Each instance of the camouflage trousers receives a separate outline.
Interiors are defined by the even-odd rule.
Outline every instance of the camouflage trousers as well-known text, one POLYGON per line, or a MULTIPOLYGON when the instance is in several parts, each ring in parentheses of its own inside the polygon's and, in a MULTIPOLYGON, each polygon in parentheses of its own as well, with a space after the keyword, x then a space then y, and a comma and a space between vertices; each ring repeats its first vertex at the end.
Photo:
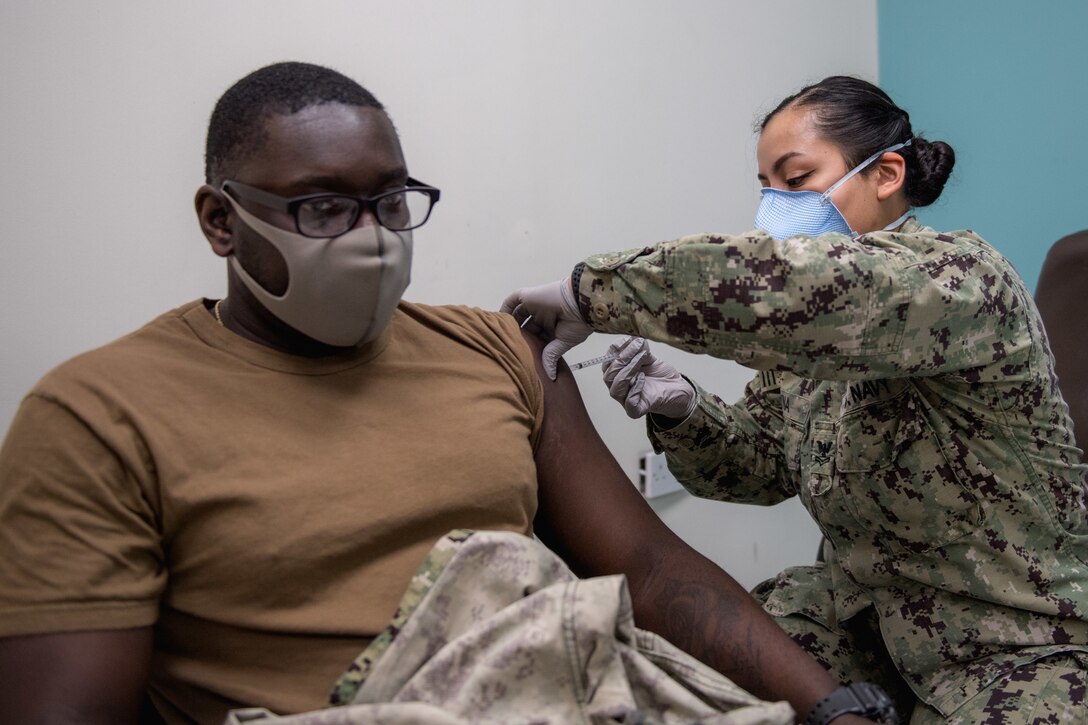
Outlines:
MULTIPOLYGON (((770 610, 776 621, 803 648, 815 657, 841 682, 866 681, 877 683, 895 700, 902 723, 913 725, 1026 725, 1033 724, 1088 725, 1088 664, 1077 654, 1053 655, 1017 668, 999 678, 946 715, 924 702, 920 701, 900 674, 885 649, 875 611, 871 607, 830 628, 813 612, 801 611, 781 616, 772 605, 770 610)), ((776 588, 801 585, 816 586, 821 580, 820 567, 795 567, 757 586, 753 593, 764 604, 781 593, 776 588)))
POLYGON ((695 723, 742 725, 794 723, 793 711, 786 702, 771 703, 756 699, 723 676, 652 633, 635 628, 626 581, 621 575, 578 580, 557 556, 532 539, 512 533, 454 531, 438 542, 412 581, 389 627, 378 636, 336 683, 327 709, 280 718, 263 709, 234 710, 227 718, 227 725, 342 725, 368 723, 571 723, 576 722, 695 723))

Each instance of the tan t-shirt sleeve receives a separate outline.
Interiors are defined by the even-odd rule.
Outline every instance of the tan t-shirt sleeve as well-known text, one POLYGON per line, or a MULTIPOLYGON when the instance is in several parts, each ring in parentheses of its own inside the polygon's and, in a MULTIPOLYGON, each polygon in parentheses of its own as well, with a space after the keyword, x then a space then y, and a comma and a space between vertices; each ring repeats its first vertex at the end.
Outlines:
POLYGON ((153 505, 132 474, 102 439, 68 408, 44 396, 32 393, 23 401, 0 451, 0 636, 143 626, 154 623, 166 575, 153 505))
POLYGON ((543 421, 543 387, 536 370, 534 357, 517 323, 511 315, 464 306, 431 307, 411 305, 406 311, 413 316, 429 320, 429 324, 440 330, 443 334, 458 338, 463 345, 477 349, 496 361, 516 384, 525 413, 533 420, 530 437, 534 451, 538 443, 543 421))
POLYGON ((498 336, 500 343, 496 345, 495 356, 509 372, 512 378, 516 381, 528 410, 534 421, 531 434, 531 441, 534 452, 538 444, 543 422, 543 387, 536 370, 533 354, 525 340, 520 329, 512 316, 504 314, 498 314, 490 317, 488 321, 498 336))

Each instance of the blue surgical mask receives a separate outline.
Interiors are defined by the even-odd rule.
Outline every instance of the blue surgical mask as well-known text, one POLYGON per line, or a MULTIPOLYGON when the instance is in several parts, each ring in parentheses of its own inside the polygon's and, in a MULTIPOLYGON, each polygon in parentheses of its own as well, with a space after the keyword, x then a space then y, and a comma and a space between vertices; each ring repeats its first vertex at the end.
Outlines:
MULTIPOLYGON (((853 231, 831 199, 831 194, 844 183, 867 167, 884 153, 896 151, 911 144, 909 140, 881 150, 866 159, 833 184, 823 193, 812 191, 788 191, 766 187, 762 189, 762 198, 756 214, 755 227, 766 231, 777 240, 799 235, 815 236, 831 232, 854 236, 853 231)), ((885 228, 896 228, 909 213, 885 228)))

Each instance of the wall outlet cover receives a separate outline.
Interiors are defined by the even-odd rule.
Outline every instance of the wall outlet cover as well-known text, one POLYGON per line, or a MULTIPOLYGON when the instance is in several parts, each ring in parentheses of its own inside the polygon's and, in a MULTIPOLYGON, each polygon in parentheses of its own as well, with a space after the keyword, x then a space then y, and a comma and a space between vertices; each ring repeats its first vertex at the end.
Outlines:
POLYGON ((665 455, 650 452, 642 455, 639 465, 639 489, 643 496, 648 499, 685 490, 668 469, 665 455))

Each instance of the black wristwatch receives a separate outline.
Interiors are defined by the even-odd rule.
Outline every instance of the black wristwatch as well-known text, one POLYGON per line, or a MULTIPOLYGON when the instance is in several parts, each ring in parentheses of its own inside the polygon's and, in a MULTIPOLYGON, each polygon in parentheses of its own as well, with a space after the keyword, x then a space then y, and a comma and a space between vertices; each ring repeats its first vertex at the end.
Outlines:
POLYGON ((841 687, 817 703, 804 721, 804 725, 825 725, 838 716, 845 714, 856 714, 882 723, 899 724, 899 718, 891 698, 879 687, 870 683, 860 682, 841 687))

